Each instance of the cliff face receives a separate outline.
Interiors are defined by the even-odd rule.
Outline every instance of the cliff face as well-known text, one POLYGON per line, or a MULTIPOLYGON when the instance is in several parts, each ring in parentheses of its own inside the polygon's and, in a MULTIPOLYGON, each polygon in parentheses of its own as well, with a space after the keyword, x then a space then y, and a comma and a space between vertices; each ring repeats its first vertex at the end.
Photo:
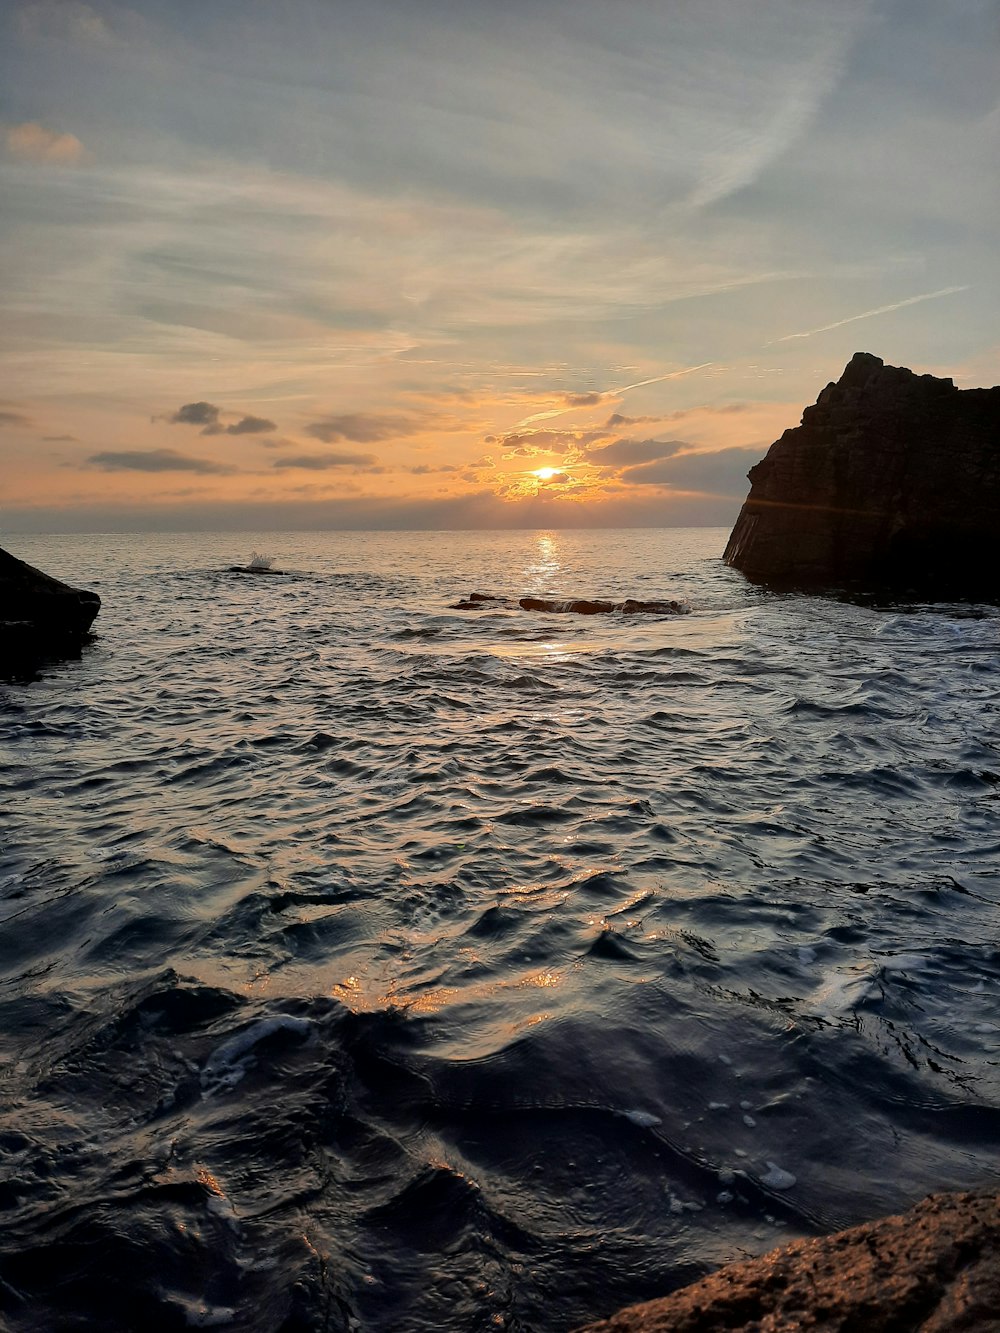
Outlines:
POLYGON ((888 366, 872 354, 856 353, 838 382, 827 385, 797 427, 786 431, 748 475, 752 486, 724 553, 724 560, 755 580, 791 584, 872 584, 929 595, 1000 596, 1000 563, 995 556, 1000 529, 1000 388, 958 390, 952 381, 888 366))

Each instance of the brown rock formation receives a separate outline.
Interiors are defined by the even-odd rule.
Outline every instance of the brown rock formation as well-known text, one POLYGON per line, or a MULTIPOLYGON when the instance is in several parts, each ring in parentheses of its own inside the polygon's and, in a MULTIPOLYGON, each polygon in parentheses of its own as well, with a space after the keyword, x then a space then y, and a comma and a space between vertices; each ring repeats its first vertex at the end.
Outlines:
POLYGON ((1000 1194, 987 1192, 930 1196, 908 1212, 847 1230, 826 1238, 797 1241, 754 1260, 732 1264, 669 1297, 628 1308, 606 1320, 586 1326, 585 1333, 720 1333, 724 1330, 781 1333, 796 1330, 824 1333, 975 1333, 1000 1332, 1000 1194))
POLYGON ((1000 564, 995 557, 1000 525, 1000 388, 958 390, 952 381, 889 366, 873 355, 858 352, 837 382, 827 386, 796 428, 787 430, 749 474, 752 487, 725 550, 724 560, 755 580, 792 584, 866 584, 935 595, 1000 596, 1000 564))

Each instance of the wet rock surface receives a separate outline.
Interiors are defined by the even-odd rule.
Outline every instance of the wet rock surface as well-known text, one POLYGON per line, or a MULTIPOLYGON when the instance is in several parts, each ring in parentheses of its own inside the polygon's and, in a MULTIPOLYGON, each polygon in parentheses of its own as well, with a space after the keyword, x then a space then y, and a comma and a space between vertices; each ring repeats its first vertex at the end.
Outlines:
POLYGON ((864 585, 933 596, 994 598, 1000 594, 1000 568, 995 553, 1000 520, 1000 388, 959 390, 952 381, 884 364, 880 357, 856 352, 838 382, 827 385, 796 428, 787 430, 749 474, 751 489, 726 548, 724 560, 756 581, 808 585, 864 585))
POLYGON ((608 1319, 588 1325, 579 1333, 713 1333, 735 1329, 766 1333, 795 1329, 826 1333, 906 1333, 920 1328, 921 1333, 983 1333, 1000 1330, 1000 1194, 986 1192, 932 1195, 907 1212, 818 1239, 793 1242, 754 1260, 729 1265, 668 1297, 627 1308, 608 1319))

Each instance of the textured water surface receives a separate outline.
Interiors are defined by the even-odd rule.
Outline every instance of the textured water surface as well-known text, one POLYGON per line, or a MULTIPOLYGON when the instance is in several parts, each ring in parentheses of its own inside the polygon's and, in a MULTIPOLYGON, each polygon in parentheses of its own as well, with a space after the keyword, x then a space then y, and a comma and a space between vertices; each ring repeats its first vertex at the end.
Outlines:
POLYGON ((19 538, 14 554, 103 595, 96 642, 34 683, 0 685, 0 1074, 0 1309, 11 1330, 217 1327, 238 1330, 557 1330, 670 1289, 721 1262, 905 1206, 932 1189, 978 1185, 1000 1173, 1000 679, 995 608, 870 607, 756 590, 718 561, 726 533, 698 530, 612 533, 348 534, 19 538), (685 617, 576 617, 447 608, 468 592, 684 599, 685 617), (289 576, 256 579, 223 571, 267 546, 289 576))

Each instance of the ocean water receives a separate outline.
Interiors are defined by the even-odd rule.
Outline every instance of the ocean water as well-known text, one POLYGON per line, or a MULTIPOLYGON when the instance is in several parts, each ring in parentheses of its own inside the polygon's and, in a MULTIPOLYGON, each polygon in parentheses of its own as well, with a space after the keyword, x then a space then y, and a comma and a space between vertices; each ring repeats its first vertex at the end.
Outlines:
POLYGON ((615 532, 19 537, 14 554, 103 595, 96 638, 79 660, 50 665, 37 682, 0 684, 0 1310, 5 1330, 562 1330, 681 1285, 719 1263, 905 1207, 930 1191, 995 1183, 1000 1173, 1000 612, 987 606, 878 607, 758 590, 721 564, 722 530, 615 532), (591 618, 448 608, 470 592, 684 599, 689 615, 591 618), (250 578, 223 572, 255 548, 272 551, 287 578, 250 578))

